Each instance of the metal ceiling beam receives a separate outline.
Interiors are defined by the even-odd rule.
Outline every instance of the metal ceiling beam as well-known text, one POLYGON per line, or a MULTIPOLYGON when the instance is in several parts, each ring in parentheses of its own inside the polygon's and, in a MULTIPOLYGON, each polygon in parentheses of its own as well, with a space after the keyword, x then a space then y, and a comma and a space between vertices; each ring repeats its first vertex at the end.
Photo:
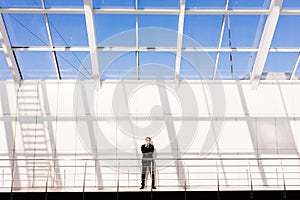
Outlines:
MULTIPOLYGON (((45 14, 43 13, 50 14, 85 14, 85 10, 81 8, 49 8, 45 9, 39 8, 0 8, 0 13, 13 13, 18 14, 16 13, 29 14, 45 14)), ((213 9, 190 9, 185 11, 186 14, 197 15, 197 14, 202 15, 200 14, 207 15, 268 15, 271 11, 266 9, 262 10, 248 9, 235 10, 213 9)), ((139 10, 133 9, 106 9, 100 8, 102 9, 93 9, 95 14, 152 14, 175 15, 179 15, 181 10, 177 9, 143 9, 139 10)), ((279 13, 282 15, 300 15, 300 10, 299 9, 295 10, 283 10, 279 13)))
POLYGON ((269 10, 237 10, 219 9, 211 9, 213 10, 205 9, 191 9, 186 11, 186 14, 199 15, 265 15, 269 14, 269 10))
MULTIPOLYGON (((54 50, 53 49, 53 44, 50 28, 48 17, 46 13, 44 13, 44 17, 47 31, 48 38, 50 45, 52 49, 51 53, 53 61, 55 66, 57 77, 60 81, 61 77, 61 76, 59 68, 56 54, 54 50)), ((44 0, 41 0, 43 9, 45 9, 45 4, 44 0)))
POLYGON ((293 69, 290 79, 291 80, 295 79, 295 74, 299 66, 300 60, 300 51, 298 54, 297 60, 293 69))
MULTIPOLYGON (((136 63, 136 80, 139 80, 139 29, 138 31, 139 27, 139 19, 137 13, 136 15, 136 24, 135 29, 136 39, 135 43, 136 41, 136 49, 135 53, 136 63)), ((136 3, 136 9, 138 9, 138 0, 136 0, 135 5, 136 3)))
POLYGON ((270 7, 270 13, 267 18, 261 38, 259 48, 253 68, 251 76, 252 88, 255 89, 257 88, 264 68, 267 58, 271 44, 275 31, 279 17, 281 8, 282 6, 283 0, 272 0, 270 7))
POLYGON ((17 51, 53 51, 51 50, 58 51, 88 51, 90 50, 89 47, 85 46, 76 46, 72 47, 60 46, 53 47, 49 46, 31 46, 27 47, 12 47, 12 50, 17 51))
POLYGON ((90 54, 91 62, 92 67, 93 77, 96 82, 100 81, 100 75, 99 70, 100 72, 98 58, 97 44, 95 26, 93 10, 93 7, 92 0, 84 0, 84 5, 86 24, 88 37, 90 54))
POLYGON ((6 60, 10 70, 10 72, 15 83, 17 87, 19 87, 22 79, 22 76, 21 76, 13 50, 12 50, 10 41, 6 28, 2 15, 0 13, 0 40, 2 44, 2 49, 5 55, 6 60))
MULTIPOLYGON (((147 52, 145 51, 168 52, 177 52, 177 48, 175 47, 157 47, 157 48, 141 46, 137 48, 134 46, 130 47, 120 46, 108 46, 104 47, 97 47, 98 51, 137 51, 135 50, 147 52)), ((72 51, 90 51, 90 48, 86 46, 75 46, 71 47, 59 46, 53 47, 53 48, 49 46, 32 46, 28 47, 11 47, 12 50, 17 51, 72 51)), ((220 48, 213 48, 185 47, 187 48, 182 48, 181 52, 218 52, 222 53, 229 52, 258 52, 260 48, 249 48, 245 47, 231 48, 225 47, 218 49, 220 48)), ((269 52, 279 52, 277 53, 284 52, 296 53, 300 52, 300 47, 295 47, 293 48, 271 48, 270 47, 269 52)), ((4 49, 0 47, 0 51, 4 49)))
POLYGON ((177 42, 176 60, 175 65, 175 80, 178 84, 178 82, 180 75, 181 57, 182 50, 183 34, 184 23, 185 13, 185 0, 180 0, 180 11, 178 23, 178 27, 177 42))
MULTIPOLYGON (((222 24, 220 34, 218 46, 218 49, 221 49, 223 38, 225 28, 226 16, 228 15, 223 15, 222 24)), ((220 51, 218 51, 216 57, 214 69, 212 79, 215 80, 217 70, 219 61, 220 51)), ((228 10, 229 0, 226 0, 225 9, 226 10, 228 10)))
POLYGON ((49 8, 45 9, 39 8, 0 8, 0 13, 4 13, 19 14, 45 14, 43 13, 50 14, 85 14, 85 13, 84 9, 78 8, 79 9, 73 8, 49 8))

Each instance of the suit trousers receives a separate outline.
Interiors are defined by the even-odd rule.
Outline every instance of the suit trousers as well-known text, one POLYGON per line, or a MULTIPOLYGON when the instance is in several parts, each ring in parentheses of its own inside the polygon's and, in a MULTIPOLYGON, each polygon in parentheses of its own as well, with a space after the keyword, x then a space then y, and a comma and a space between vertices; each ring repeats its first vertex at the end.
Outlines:
POLYGON ((147 169, 150 173, 152 178, 152 186, 155 186, 155 167, 154 162, 152 159, 151 161, 147 160, 142 160, 142 175, 141 179, 142 179, 141 185, 144 186, 145 184, 146 175, 147 169))

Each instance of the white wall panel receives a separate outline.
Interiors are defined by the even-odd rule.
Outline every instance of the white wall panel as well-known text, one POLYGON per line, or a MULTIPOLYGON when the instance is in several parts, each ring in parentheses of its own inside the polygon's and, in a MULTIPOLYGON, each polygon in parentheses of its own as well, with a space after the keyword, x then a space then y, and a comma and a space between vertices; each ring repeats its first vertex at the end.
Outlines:
POLYGON ((266 155, 271 154, 275 155, 278 153, 278 149, 277 142, 275 122, 274 118, 257 118, 257 123, 256 121, 257 127, 257 134, 258 152, 259 154, 266 155))
POLYGON ((58 89, 59 85, 58 81, 41 81, 39 84, 38 90, 40 99, 41 105, 42 110, 45 115, 56 115, 57 111, 58 99, 58 89))
POLYGON ((277 140, 278 152, 279 154, 296 155, 297 153, 297 141, 293 134, 291 125, 289 120, 285 118, 281 119, 282 118, 277 118, 275 122, 276 122, 276 134, 277 140))
POLYGON ((17 111, 18 115, 23 115, 32 116, 39 115, 43 114, 40 112, 42 111, 41 107, 41 103, 40 98, 38 92, 38 88, 39 82, 37 81, 30 81, 26 82, 20 87, 18 91, 17 104, 17 111))
POLYGON ((111 98, 114 94, 116 86, 114 83, 106 83, 108 84, 103 84, 101 87, 101 89, 95 91, 95 92, 98 97, 96 99, 97 99, 97 103, 95 99, 95 106, 96 105, 95 109, 97 110, 96 112, 97 114, 108 115, 113 115, 113 105, 114 107, 117 105, 116 102, 112 101, 112 98, 111 98))
POLYGON ((299 154, 300 150, 300 142, 297 141, 300 141, 300 120, 290 120, 290 124, 292 131, 293 138, 295 139, 295 144, 297 148, 299 154))
POLYGON ((17 100, 16 95, 16 91, 14 83, 11 81, 0 81, 0 95, 1 93, 0 102, 0 116, 5 115, 9 115, 16 114, 16 104, 17 100))
POLYGON ((274 97, 272 96, 274 92, 273 91, 273 87, 272 83, 268 83, 264 84, 260 84, 256 91, 251 89, 251 85, 248 84, 243 87, 243 91, 245 96, 246 104, 248 108, 249 112, 250 115, 265 116, 272 116, 274 113, 274 105, 273 101, 272 101, 274 97))
MULTIPOLYGON (((271 96, 272 96, 272 99, 270 99, 269 103, 272 103, 274 106, 274 110, 273 115, 278 116, 286 116, 288 115, 284 100, 284 98, 280 88, 279 87, 277 82, 273 82, 273 87, 272 92, 273 92, 271 96)), ((289 96, 288 94, 287 96, 289 96)))
POLYGON ((97 110, 97 105, 98 99, 97 101, 98 96, 96 90, 96 86, 94 81, 89 81, 85 82, 76 82, 75 84, 75 88, 73 89, 74 93, 72 96, 74 103, 73 114, 76 115, 91 115, 96 114, 97 110))
POLYGON ((274 83, 274 89, 278 91, 277 92, 279 96, 278 100, 281 101, 282 104, 277 105, 275 108, 275 115, 278 116, 282 115, 283 116, 288 116, 293 115, 295 114, 294 103, 295 94, 293 91, 293 84, 292 84, 288 82, 276 82, 278 83, 274 83))
POLYGON ((233 154, 234 157, 238 154, 236 153, 242 153, 255 154, 255 146, 253 146, 253 143, 251 137, 249 133, 249 130, 245 121, 226 121, 224 124, 223 130, 222 131, 221 136, 218 142, 221 152, 225 152, 229 154, 233 154))
POLYGON ((33 156, 34 148, 34 141, 36 125, 36 117, 34 116, 28 116, 24 115, 26 116, 18 116, 17 119, 17 123, 15 129, 16 129, 15 138, 15 151, 25 156, 27 155, 27 156, 31 157, 33 156), (24 143, 25 138, 31 142, 29 143, 24 143), (26 154, 24 154, 25 150, 25 145, 26 147, 26 154))
POLYGON ((224 83, 223 86, 225 91, 231 91, 229 92, 225 92, 225 100, 224 98, 225 106, 225 110, 226 116, 243 116, 244 114, 244 110, 242 105, 243 105, 240 99, 241 99, 240 96, 239 88, 237 84, 224 83))
MULTIPOLYGON (((199 122, 196 124, 198 125, 197 130, 193 133, 194 138, 191 142, 191 144, 187 150, 187 152, 192 153, 196 153, 205 152, 209 151, 212 146, 212 145, 205 146, 206 142, 205 144, 206 139, 210 140, 211 138, 213 140, 211 144, 215 144, 215 141, 213 137, 210 137, 209 132, 211 126, 211 122, 207 120, 210 118, 208 118, 202 121, 200 119, 199 122)), ((192 155, 193 158, 196 155, 192 155)))
POLYGON ((8 153, 9 151, 13 150, 14 142, 13 136, 15 131, 15 124, 17 124, 13 121, 11 120, 14 119, 10 116, 2 116, 0 122, 0 139, 1 137, 0 144, 0 151, 4 153, 8 153))
POLYGON ((294 96, 294 103, 293 101, 294 109, 294 115, 299 116, 300 114, 300 93, 298 92, 300 89, 300 83, 298 82, 293 82, 292 85, 293 90, 292 92, 294 96))
POLYGON ((65 81, 63 82, 59 82, 58 92, 58 109, 57 114, 60 115, 75 115, 75 112, 74 107, 77 103, 77 99, 75 98, 74 97, 74 91, 76 87, 74 86, 77 86, 73 83, 77 81, 65 81))
POLYGON ((194 94, 193 94, 197 101, 197 104, 199 116, 208 116, 210 113, 212 106, 212 104, 209 100, 209 99, 206 94, 208 94, 210 90, 207 84, 201 85, 203 84, 193 83, 189 83, 190 86, 194 92, 194 94))
POLYGON ((77 132, 76 125, 76 119, 73 117, 58 117, 57 120, 56 140, 57 150, 59 152, 63 152, 61 153, 68 152, 74 152, 75 154, 76 144, 76 136, 77 132))

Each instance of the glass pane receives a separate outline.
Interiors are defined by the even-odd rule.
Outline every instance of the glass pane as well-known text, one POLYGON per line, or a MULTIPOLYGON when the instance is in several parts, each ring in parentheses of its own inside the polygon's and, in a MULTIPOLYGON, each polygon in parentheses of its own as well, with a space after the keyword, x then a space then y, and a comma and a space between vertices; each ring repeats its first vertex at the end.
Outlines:
POLYGON ((225 7, 225 0, 193 0, 186 0, 186 8, 189 9, 200 9, 198 8, 204 9, 202 8, 209 9, 224 9, 225 7))
POLYGON ((229 3, 229 9, 268 9, 270 4, 271 0, 230 0, 229 3))
POLYGON ((160 47, 169 46, 176 47, 177 43, 178 23, 178 16, 176 15, 140 15, 139 18, 139 46, 155 47, 160 46, 160 47))
POLYGON ((232 52, 232 57, 233 79, 232 76, 231 70, 230 53, 228 52, 224 53, 220 53, 219 61, 218 66, 218 72, 220 75, 220 79, 230 80, 232 79, 236 80, 245 79, 249 79, 249 75, 252 70, 253 65, 256 57, 256 53, 244 52, 232 52))
POLYGON ((99 51, 99 64, 101 75, 101 80, 112 79, 118 80, 123 79, 136 79, 136 65, 135 52, 111 52, 99 51))
POLYGON ((284 0, 283 3, 282 7, 284 8, 282 9, 300 9, 300 1, 298 0, 284 0))
POLYGON ((12 46, 49 46, 49 42, 45 23, 44 16, 43 15, 35 14, 36 15, 30 14, 3 14, 4 19, 8 33, 12 46))
POLYGON ((231 70, 230 57, 230 53, 226 53, 228 52, 224 53, 220 53, 218 65, 218 75, 219 75, 218 79, 227 80, 231 80, 232 78, 231 70))
POLYGON ((45 2, 46 9, 47 8, 64 7, 71 7, 76 8, 85 6, 84 5, 84 1, 82 0, 44 0, 45 2))
POLYGON ((93 75, 91 66, 90 53, 88 52, 56 52, 59 67, 62 80, 63 79, 92 79, 93 75))
POLYGON ((298 55, 298 53, 294 53, 282 52, 281 53, 275 52, 270 52, 268 55, 268 57, 264 68, 264 72, 284 72, 291 73, 293 69, 297 59, 298 55))
POLYGON ((139 9, 147 9, 151 8, 164 9, 172 9, 179 8, 179 0, 138 0, 138 5, 139 9))
POLYGON ((45 52, 23 51, 15 51, 15 53, 17 60, 23 79, 57 79, 56 71, 51 53, 52 52, 45 52))
POLYGON ((12 79, 12 77, 7 63, 6 60, 5 56, 3 51, 0 51, 0 79, 3 80, 8 79, 12 79))
POLYGON ((37 7, 41 8, 42 6, 41 1, 39 0, 1 0, 0 3, 0 7, 5 8, 10 8, 8 7, 14 8, 18 7, 25 8, 37 8, 37 7))
POLYGON ((95 15, 95 22, 98 46, 135 46, 135 26, 136 16, 134 15, 113 15, 109 14, 107 15, 95 15))
POLYGON ((69 14, 65 15, 61 14, 50 14, 52 15, 48 15, 51 33, 54 46, 88 46, 87 30, 85 21, 85 17, 84 15, 74 14, 69 14))
MULTIPOLYGON (((233 16, 230 16, 230 27, 231 43, 232 47, 249 47, 258 48, 260 40, 264 26, 266 18, 267 17, 263 15, 259 16, 253 16, 243 15, 239 16, 235 15, 231 15, 233 16)), ((223 47, 229 47, 229 39, 228 22, 228 18, 227 16, 224 32, 222 44, 223 47)))
POLYGON ((222 20, 223 16, 217 16, 211 15, 213 16, 195 15, 186 15, 185 18, 184 32, 183 43, 183 47, 193 47, 197 46, 197 47, 201 46, 210 47, 218 47, 219 40, 221 27, 222 25, 222 20))
POLYGON ((175 59, 176 55, 175 53, 167 52, 140 52, 139 59, 139 78, 142 80, 174 80, 175 76, 175 59))
POLYGON ((242 79, 246 79, 252 71, 253 67, 256 57, 257 53, 255 52, 233 52, 232 56, 233 64, 234 75, 234 79, 238 80, 242 79))
POLYGON ((184 52, 182 53, 181 64, 180 77, 181 79, 194 80, 200 80, 204 79, 207 80, 212 79, 213 72, 214 68, 215 56, 216 58, 215 53, 197 52, 184 52))
POLYGON ((135 1, 137 0, 93 0, 93 4, 94 8, 135 8, 135 1))
POLYGON ((300 16, 280 16, 273 39, 271 46, 272 47, 276 48, 277 47, 299 47, 300 45, 300 36, 299 38, 300 32, 300 26, 297 25, 300 24, 300 16))

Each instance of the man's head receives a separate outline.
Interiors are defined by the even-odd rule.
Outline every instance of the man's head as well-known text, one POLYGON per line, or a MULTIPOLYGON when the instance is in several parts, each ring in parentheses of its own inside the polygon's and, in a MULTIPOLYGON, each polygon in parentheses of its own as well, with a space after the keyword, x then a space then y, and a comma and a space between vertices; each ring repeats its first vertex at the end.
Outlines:
POLYGON ((147 137, 145 138, 146 144, 150 144, 151 140, 151 138, 149 137, 147 137))

